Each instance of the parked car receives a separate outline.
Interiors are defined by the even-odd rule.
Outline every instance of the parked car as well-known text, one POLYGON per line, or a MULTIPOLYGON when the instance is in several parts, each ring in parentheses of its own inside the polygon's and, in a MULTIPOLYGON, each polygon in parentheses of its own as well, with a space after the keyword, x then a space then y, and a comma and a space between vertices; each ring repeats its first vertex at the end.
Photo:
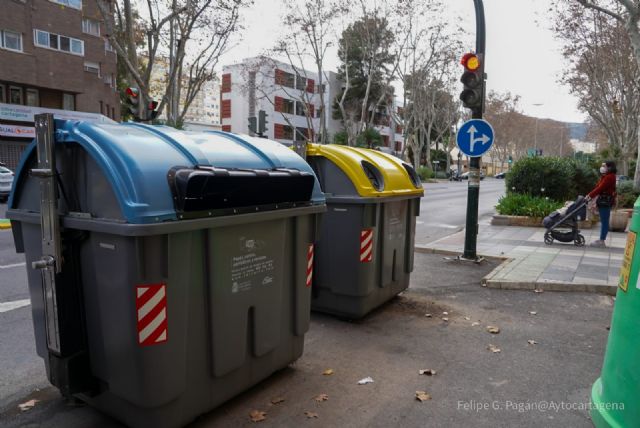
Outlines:
MULTIPOLYGON (((466 180, 469 178, 469 172, 464 172, 466 173, 461 174, 460 178, 466 180)), ((480 178, 482 181, 485 177, 485 175, 483 171, 480 171, 480 178)))
POLYGON ((10 170, 4 166, 0 166, 0 202, 3 202, 7 200, 12 186, 14 177, 14 173, 10 170))
POLYGON ((502 172, 495 174, 494 178, 495 177, 497 179, 504 179, 506 175, 506 172, 502 172))

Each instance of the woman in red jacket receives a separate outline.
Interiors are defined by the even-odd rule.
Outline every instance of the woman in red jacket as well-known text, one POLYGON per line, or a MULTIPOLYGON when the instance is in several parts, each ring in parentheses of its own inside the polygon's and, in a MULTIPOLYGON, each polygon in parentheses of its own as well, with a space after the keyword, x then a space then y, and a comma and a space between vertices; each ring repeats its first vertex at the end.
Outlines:
POLYGON ((587 195, 587 199, 590 200, 597 196, 596 204, 599 210, 601 226, 600 239, 589 244, 594 247, 605 247, 605 242, 609 229, 609 223, 611 208, 615 203, 616 191, 616 175, 617 171, 615 162, 611 161, 605 161, 600 168, 600 172, 602 175, 596 187, 587 195))

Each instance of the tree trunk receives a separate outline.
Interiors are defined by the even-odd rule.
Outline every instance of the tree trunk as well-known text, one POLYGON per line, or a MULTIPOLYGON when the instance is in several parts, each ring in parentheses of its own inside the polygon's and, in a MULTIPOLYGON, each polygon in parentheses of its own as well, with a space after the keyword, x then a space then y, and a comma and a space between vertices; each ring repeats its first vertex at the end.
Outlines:
MULTIPOLYGON (((636 191, 640 191, 640 151, 639 149, 635 168, 634 181, 633 179, 634 184, 634 188, 636 191)), ((640 131, 638 134, 638 138, 640 141, 640 131)))

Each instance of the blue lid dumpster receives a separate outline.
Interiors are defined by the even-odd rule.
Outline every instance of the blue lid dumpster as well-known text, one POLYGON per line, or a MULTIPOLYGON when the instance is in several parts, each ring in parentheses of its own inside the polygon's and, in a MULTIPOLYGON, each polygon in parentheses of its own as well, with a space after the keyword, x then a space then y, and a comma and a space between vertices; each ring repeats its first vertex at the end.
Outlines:
POLYGON ((326 145, 308 145, 307 160, 318 176, 327 201, 327 213, 323 218, 320 236, 317 244, 312 299, 312 310, 324 312, 347 318, 357 319, 389 300, 408 287, 413 265, 415 225, 424 191, 418 175, 410 165, 390 155, 377 151, 330 144, 326 145))
POLYGON ((37 138, 22 158, 7 214, 11 220, 17 251, 25 253, 38 356, 44 359, 49 379, 65 395, 73 395, 133 427, 179 427, 298 359, 302 355, 304 334, 309 328, 311 287, 307 280, 309 259, 313 257, 318 217, 325 209, 325 200, 312 169, 292 151, 273 141, 220 132, 183 132, 171 128, 131 124, 100 124, 55 120, 49 114, 36 117, 37 138))

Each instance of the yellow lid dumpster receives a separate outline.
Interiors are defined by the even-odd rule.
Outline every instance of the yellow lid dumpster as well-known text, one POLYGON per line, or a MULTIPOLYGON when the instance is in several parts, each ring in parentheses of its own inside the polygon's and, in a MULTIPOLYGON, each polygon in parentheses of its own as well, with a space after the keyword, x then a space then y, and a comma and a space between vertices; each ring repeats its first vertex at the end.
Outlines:
POLYGON ((312 309, 354 319, 360 318, 407 288, 413 267, 413 258, 416 217, 419 213, 420 200, 424 193, 419 177, 412 166, 393 156, 379 151, 335 145, 308 145, 307 160, 316 174, 326 198, 328 211, 323 220, 319 239, 316 245, 315 264, 312 294, 312 309))

